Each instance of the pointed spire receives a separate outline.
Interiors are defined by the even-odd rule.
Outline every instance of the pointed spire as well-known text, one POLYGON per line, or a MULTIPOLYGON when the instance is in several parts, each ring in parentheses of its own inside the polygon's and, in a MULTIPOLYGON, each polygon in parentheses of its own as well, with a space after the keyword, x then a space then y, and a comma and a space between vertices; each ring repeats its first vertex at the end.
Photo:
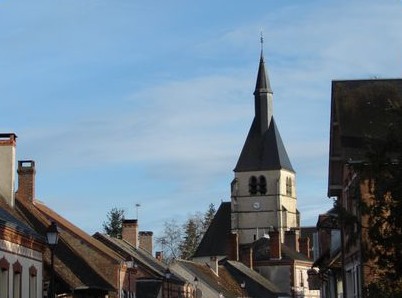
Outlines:
POLYGON ((265 69, 265 65, 263 51, 263 47, 264 41, 262 31, 261 33, 260 41, 261 45, 261 50, 259 66, 255 90, 254 94, 255 96, 257 92, 267 92, 272 94, 273 93, 271 88, 269 79, 265 69))

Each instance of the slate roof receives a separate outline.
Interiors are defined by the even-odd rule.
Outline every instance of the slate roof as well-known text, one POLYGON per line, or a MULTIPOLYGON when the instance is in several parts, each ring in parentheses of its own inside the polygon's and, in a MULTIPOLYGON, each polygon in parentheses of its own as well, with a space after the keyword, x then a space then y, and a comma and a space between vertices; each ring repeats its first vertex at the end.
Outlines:
POLYGON ((266 111, 263 107, 266 103, 268 109, 272 109, 272 100, 265 97, 264 93, 270 93, 272 97, 272 91, 269 79, 265 69, 264 59, 261 53, 256 83, 256 88, 254 93, 255 99, 255 116, 236 166, 234 170, 236 172, 248 171, 271 170, 285 169, 294 172, 274 119, 272 115, 272 111, 266 111), (266 121, 260 119, 267 119, 268 123, 262 126, 258 121, 266 121), (262 100, 265 104, 256 104, 262 100), (256 116, 262 113, 265 117, 256 116))
POLYGON ((39 234, 25 223, 24 224, 23 220, 18 218, 19 216, 14 209, 9 206, 4 199, 0 197, 0 225, 5 227, 9 227, 25 236, 29 238, 33 238, 45 244, 45 240, 44 236, 39 234))
POLYGON ((274 170, 285 169, 294 172, 294 171, 284 145, 278 129, 275 122, 274 117, 272 117, 268 130, 261 136, 258 125, 254 119, 236 166, 234 172, 269 170, 274 170))
POLYGON ((328 196, 336 195, 336 191, 341 187, 340 175, 335 175, 344 169, 340 166, 347 162, 360 162, 366 160, 367 146, 369 140, 384 140, 390 128, 396 123, 395 116, 390 109, 395 106, 402 106, 402 79, 373 79, 371 80, 338 80, 332 82, 331 111, 329 166, 329 179, 328 196))
POLYGON ((222 202, 215 215, 208 229, 204 235, 193 257, 214 256, 225 256, 229 254, 230 250, 231 217, 231 202, 222 202))
POLYGON ((265 64, 263 54, 261 51, 259 66, 257 77, 255 90, 258 91, 265 91, 269 93, 273 93, 272 90, 270 83, 270 81, 265 69, 265 64))

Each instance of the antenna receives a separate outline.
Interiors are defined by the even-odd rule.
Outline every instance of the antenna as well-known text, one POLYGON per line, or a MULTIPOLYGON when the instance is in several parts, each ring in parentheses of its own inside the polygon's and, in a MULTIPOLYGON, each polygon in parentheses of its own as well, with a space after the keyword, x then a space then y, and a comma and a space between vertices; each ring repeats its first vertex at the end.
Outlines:
POLYGON ((139 218, 138 212, 139 214, 139 207, 142 206, 138 203, 135 204, 136 210, 136 218, 138 222, 138 216, 139 218))

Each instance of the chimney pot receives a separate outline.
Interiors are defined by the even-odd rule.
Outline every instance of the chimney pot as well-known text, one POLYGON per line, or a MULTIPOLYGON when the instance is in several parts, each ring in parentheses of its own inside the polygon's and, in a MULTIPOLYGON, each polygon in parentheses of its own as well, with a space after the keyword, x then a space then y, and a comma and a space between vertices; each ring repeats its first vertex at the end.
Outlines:
POLYGON ((152 254, 153 246, 152 242, 153 238, 153 232, 151 231, 140 231, 139 234, 139 247, 152 254))
POLYGON ((293 229, 291 230, 285 231, 285 239, 284 244, 288 247, 293 249, 298 252, 299 252, 299 232, 293 229))
POLYGON ((299 241, 300 249, 300 253, 304 254, 306 257, 310 259, 311 258, 310 253, 310 239, 307 237, 303 238, 300 238, 299 241))
POLYGON ((122 229, 122 239, 128 242, 135 247, 138 248, 139 242, 138 223, 137 219, 126 219, 128 220, 123 220, 122 229))
POLYGON ((19 199, 23 199, 33 201, 35 198, 35 174, 36 176, 35 162, 32 160, 22 160, 18 162, 18 167, 17 171, 18 175, 18 185, 17 196, 19 199))
POLYGON ((6 201, 11 207, 14 207, 15 183, 15 155, 16 140, 17 136, 13 133, 0 133, 0 189, 0 194, 6 201))

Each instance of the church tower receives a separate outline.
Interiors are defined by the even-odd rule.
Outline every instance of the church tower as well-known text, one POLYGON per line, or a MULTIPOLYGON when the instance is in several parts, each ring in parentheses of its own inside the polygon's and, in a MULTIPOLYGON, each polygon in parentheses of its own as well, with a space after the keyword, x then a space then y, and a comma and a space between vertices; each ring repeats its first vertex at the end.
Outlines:
POLYGON ((265 67, 263 52, 261 48, 261 53, 257 78, 254 94, 255 115, 251 127, 234 171, 235 177, 231 184, 231 226, 232 232, 238 234, 239 245, 251 243, 262 237, 270 231, 275 230, 279 231, 283 242, 285 230, 299 228, 299 217, 297 209, 295 178, 295 172, 291 164, 274 119, 273 114, 273 94, 265 67))

